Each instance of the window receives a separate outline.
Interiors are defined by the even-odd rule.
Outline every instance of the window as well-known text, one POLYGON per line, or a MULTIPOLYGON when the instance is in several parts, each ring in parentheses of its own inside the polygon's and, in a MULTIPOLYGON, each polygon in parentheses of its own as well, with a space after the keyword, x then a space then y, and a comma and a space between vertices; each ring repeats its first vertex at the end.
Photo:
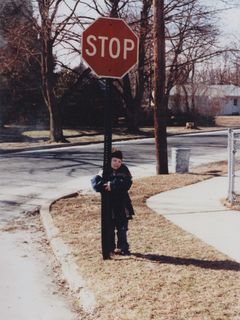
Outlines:
POLYGON ((238 105, 238 99, 236 97, 233 101, 233 105, 236 106, 238 105))

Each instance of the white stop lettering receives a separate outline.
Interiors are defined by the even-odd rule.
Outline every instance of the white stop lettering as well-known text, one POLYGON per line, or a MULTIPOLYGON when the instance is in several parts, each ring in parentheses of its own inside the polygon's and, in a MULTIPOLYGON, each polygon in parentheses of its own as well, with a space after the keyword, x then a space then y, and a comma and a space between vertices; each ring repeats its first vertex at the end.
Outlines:
POLYGON ((116 59, 121 58, 125 60, 129 59, 128 58, 128 54, 132 51, 133 51, 135 47, 135 42, 131 39, 124 39, 121 41, 117 38, 116 37, 110 38, 106 36, 100 36, 91 35, 87 36, 86 41, 89 46, 85 51, 87 55, 91 57, 95 56, 99 56, 103 58, 108 56, 109 55, 112 59, 116 59), (98 52, 98 48, 100 48, 100 52, 98 52), (100 42, 100 45, 97 43, 100 42))

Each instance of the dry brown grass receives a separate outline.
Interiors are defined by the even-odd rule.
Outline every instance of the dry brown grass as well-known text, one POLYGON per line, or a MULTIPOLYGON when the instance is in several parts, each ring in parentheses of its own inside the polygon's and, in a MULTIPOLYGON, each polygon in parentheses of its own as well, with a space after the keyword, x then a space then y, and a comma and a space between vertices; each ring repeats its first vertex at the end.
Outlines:
POLYGON ((61 231, 62 237, 70 247, 82 274, 85 278, 88 286, 95 294, 97 301, 97 308, 93 314, 83 316, 84 319, 119 320, 151 320, 235 320, 240 319, 240 280, 239 275, 240 265, 225 256, 192 235, 184 231, 148 208, 145 204, 147 198, 157 193, 194 183, 211 177, 217 173, 220 174, 226 171, 226 164, 220 163, 199 168, 190 174, 171 174, 152 177, 136 180, 131 190, 131 195, 136 213, 134 220, 130 222, 129 240, 131 247, 131 256, 124 257, 116 255, 112 260, 102 260, 100 242, 100 197, 96 195, 81 195, 76 198, 63 199, 55 203, 52 208, 52 214, 55 222, 61 231))

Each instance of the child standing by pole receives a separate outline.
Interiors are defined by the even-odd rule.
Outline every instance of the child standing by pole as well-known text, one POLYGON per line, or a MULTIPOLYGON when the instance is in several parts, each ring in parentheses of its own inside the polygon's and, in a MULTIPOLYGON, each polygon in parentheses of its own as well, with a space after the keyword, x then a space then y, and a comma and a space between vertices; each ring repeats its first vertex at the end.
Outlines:
POLYGON ((109 246, 111 254, 116 253, 123 255, 130 255, 128 240, 127 242, 128 220, 132 219, 134 212, 130 198, 128 192, 132 184, 132 177, 130 172, 126 165, 122 163, 123 156, 120 150, 114 149, 111 154, 111 170, 109 180, 110 181, 104 182, 102 176, 102 172, 100 172, 91 180, 93 188, 96 192, 110 192, 111 218, 109 229, 109 246), (115 237, 117 234, 117 244, 115 241, 115 237), (115 234, 115 229, 117 233, 115 234))

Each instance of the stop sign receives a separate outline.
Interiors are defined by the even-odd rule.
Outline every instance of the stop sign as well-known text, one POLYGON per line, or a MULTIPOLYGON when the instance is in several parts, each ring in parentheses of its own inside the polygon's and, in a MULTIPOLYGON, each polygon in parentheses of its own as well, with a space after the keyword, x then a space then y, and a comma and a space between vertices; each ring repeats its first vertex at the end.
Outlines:
POLYGON ((94 72, 98 77, 115 78, 121 78, 129 72, 138 61, 138 45, 139 41, 137 36, 135 34, 125 22, 124 20, 115 18, 99 18, 82 33, 82 58, 94 72))

